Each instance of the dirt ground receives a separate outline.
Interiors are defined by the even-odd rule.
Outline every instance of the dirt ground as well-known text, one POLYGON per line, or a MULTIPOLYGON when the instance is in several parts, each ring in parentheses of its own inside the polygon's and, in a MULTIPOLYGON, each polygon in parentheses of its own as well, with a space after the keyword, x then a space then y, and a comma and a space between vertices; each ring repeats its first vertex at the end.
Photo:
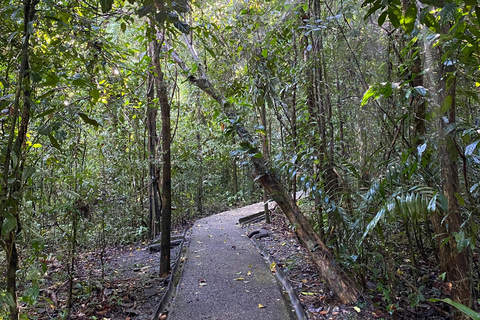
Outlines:
MULTIPOLYGON (((150 320, 154 315, 168 284, 166 280, 158 277, 160 252, 149 252, 146 242, 134 245, 111 248, 107 248, 104 253, 104 271, 102 277, 102 266, 99 252, 90 252, 82 254, 76 259, 76 272, 75 283, 73 292, 75 297, 69 316, 65 316, 67 299, 68 281, 59 282, 60 276, 67 272, 66 267, 56 260, 47 261, 48 268, 45 285, 40 291, 40 295, 37 304, 24 310, 29 319, 45 320, 50 319, 74 319, 78 320, 89 319, 125 319, 150 320)), ((172 264, 179 255, 179 246, 172 248, 171 254, 172 264)))

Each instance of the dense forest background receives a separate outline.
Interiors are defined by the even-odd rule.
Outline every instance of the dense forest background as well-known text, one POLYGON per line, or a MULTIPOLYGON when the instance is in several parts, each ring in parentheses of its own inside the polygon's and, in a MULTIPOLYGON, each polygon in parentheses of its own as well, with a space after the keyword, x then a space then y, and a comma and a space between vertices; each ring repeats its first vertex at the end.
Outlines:
MULTIPOLYGON (((174 226, 186 224, 200 216, 252 202, 278 200, 273 183, 261 177, 276 176, 289 193, 308 190, 308 197, 297 203, 319 240, 364 292, 382 292, 381 305, 393 315, 401 308, 395 296, 405 296, 413 308, 429 298, 447 298, 473 309, 478 308, 479 276, 480 111, 479 107, 480 9, 476 0, 367 0, 363 3, 349 0, 270 1, 102 0, 0 0, 0 8, 0 131, 0 242, 3 252, 1 259, 0 314, 18 320, 20 305, 36 304, 47 262, 56 259, 70 266, 64 277, 74 287, 75 260, 79 252, 154 238, 170 219, 174 226), (431 284, 439 277, 443 284, 439 289, 431 284)), ((292 222, 291 228, 297 232, 306 226, 292 222)))

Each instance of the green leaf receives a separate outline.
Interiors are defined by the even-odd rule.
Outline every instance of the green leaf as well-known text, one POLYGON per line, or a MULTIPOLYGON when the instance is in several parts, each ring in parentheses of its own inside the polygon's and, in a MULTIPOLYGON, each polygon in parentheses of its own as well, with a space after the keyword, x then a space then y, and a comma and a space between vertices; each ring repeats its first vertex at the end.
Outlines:
POLYGON ((405 13, 405 15, 403 21, 404 26, 406 34, 410 34, 413 30, 415 25, 415 23, 417 16, 417 8, 415 4, 416 3, 412 3, 409 7, 405 13))
POLYGON ((377 225, 381 219, 383 219, 384 216, 386 212, 385 208, 381 208, 383 209, 379 210, 373 220, 368 224, 362 237, 360 240, 359 245, 361 245, 361 244, 370 232, 377 227, 377 225))
POLYGON ((427 7, 422 9, 420 16, 420 23, 425 24, 428 28, 434 32, 439 33, 440 31, 440 25, 436 17, 431 14, 430 11, 430 7, 427 7))
POLYGON ((263 49, 262 52, 262 56, 265 58, 267 58, 268 54, 268 50, 267 49, 263 49))
POLYGON ((475 7, 475 12, 477 20, 477 26, 480 26, 480 7, 476 6, 475 7))
POLYGON ((379 26, 382 26, 384 23, 386 19, 388 13, 387 11, 383 11, 380 15, 378 19, 378 22, 379 26))
POLYGON ((126 29, 126 25, 125 22, 122 22, 120 26, 123 33, 125 33, 126 29))
POLYGON ((98 101, 100 97, 100 93, 98 89, 93 89, 89 91, 89 92, 92 97, 92 102, 94 103, 98 102, 98 101))
POLYGON ((395 7, 389 7, 388 10, 388 16, 390 21, 395 28, 399 28, 400 26, 400 21, 402 18, 402 14, 399 8, 395 7))
POLYGON ((15 307, 16 304, 12 296, 9 292, 1 292, 0 295, 0 303, 3 302, 7 304, 7 305, 11 307, 15 307))
POLYGON ((429 301, 436 302, 443 302, 449 304, 454 307, 461 311, 463 313, 468 316, 474 320, 480 320, 480 313, 478 313, 474 311, 466 306, 456 302, 455 302, 450 299, 446 298, 444 299, 429 299, 429 301))
POLYGON ((49 134, 48 136, 51 143, 53 147, 54 147, 60 151, 62 151, 61 145, 59 143, 55 137, 52 136, 54 135, 49 134))
POLYGON ((88 124, 92 125, 96 127, 100 126, 100 125, 96 120, 89 118, 86 114, 82 113, 78 113, 78 114, 83 121, 87 124, 88 124))
POLYGON ((2 237, 4 237, 17 227, 17 219, 10 214, 4 218, 4 219, 1 232, 2 237))
POLYGON ((362 99, 361 106, 364 106, 368 101, 371 97, 375 95, 375 91, 374 87, 371 86, 365 93, 362 99))
POLYGON ((113 1, 114 0, 100 0, 101 8, 103 13, 105 13, 111 10, 112 9, 113 1))
POLYGON ((42 87, 47 86, 52 86, 56 85, 59 81, 59 77, 57 75, 53 74, 51 75, 45 75, 45 83, 44 81, 41 85, 42 87))

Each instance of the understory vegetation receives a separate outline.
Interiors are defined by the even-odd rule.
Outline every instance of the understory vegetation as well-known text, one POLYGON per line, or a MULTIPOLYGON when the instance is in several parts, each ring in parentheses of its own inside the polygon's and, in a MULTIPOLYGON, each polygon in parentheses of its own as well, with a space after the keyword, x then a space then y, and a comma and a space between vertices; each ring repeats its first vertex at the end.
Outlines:
MULTIPOLYGON (((479 308, 480 276, 479 269, 480 147, 479 69, 480 7, 475 0, 438 0, 292 1, 131 0, 0 0, 0 180, 0 277, 0 319, 30 319, 21 309, 37 303, 47 271, 55 260, 68 268, 61 280, 69 289, 63 317, 76 302, 75 289, 76 261, 83 252, 104 252, 107 247, 152 240, 165 228, 187 225, 196 218, 253 202, 279 200, 272 177, 276 177, 294 199, 315 235, 311 235, 301 220, 290 220, 290 229, 316 240, 324 258, 335 260, 367 300, 391 315, 420 314, 421 305, 434 304, 439 316, 461 318, 479 308), (430 299, 451 299, 454 310, 430 299), (308 196, 297 201, 295 193, 302 190, 308 196)), ((340 296, 341 301, 363 305, 355 299, 340 296)))

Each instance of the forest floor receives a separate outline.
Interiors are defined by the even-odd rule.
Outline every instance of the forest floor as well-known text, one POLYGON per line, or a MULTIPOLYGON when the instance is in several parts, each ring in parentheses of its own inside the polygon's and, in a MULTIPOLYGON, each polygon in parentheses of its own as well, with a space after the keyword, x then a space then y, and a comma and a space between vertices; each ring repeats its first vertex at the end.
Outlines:
MULTIPOLYGON (((128 246, 106 248, 103 253, 99 252, 87 252, 80 254, 76 260, 76 269, 73 289, 74 301, 68 316, 65 316, 69 286, 65 276, 68 272, 67 263, 62 263, 55 259, 46 262, 48 268, 44 283, 40 289, 39 302, 32 306, 23 306, 23 313, 28 314, 28 318, 41 320, 52 319, 88 319, 151 320, 156 311, 161 298, 167 287, 166 280, 158 278, 159 252, 149 253, 148 244, 144 242, 128 246)), ((427 303, 420 306, 426 311, 422 313, 397 312, 393 315, 387 313, 385 307, 379 304, 358 303, 354 305, 342 305, 326 287, 307 252, 299 243, 292 229, 290 229, 283 214, 276 210, 272 215, 272 224, 267 224, 263 221, 246 225, 244 229, 246 234, 254 230, 265 229, 269 235, 258 240, 267 250, 276 262, 277 268, 282 268, 293 287, 309 318, 313 320, 326 319, 445 319, 445 317, 436 317, 427 310, 431 309, 427 303)), ((181 249, 177 246, 172 249, 172 261, 176 260, 181 249)), ((183 234, 185 230, 177 230, 176 235, 183 234)))

